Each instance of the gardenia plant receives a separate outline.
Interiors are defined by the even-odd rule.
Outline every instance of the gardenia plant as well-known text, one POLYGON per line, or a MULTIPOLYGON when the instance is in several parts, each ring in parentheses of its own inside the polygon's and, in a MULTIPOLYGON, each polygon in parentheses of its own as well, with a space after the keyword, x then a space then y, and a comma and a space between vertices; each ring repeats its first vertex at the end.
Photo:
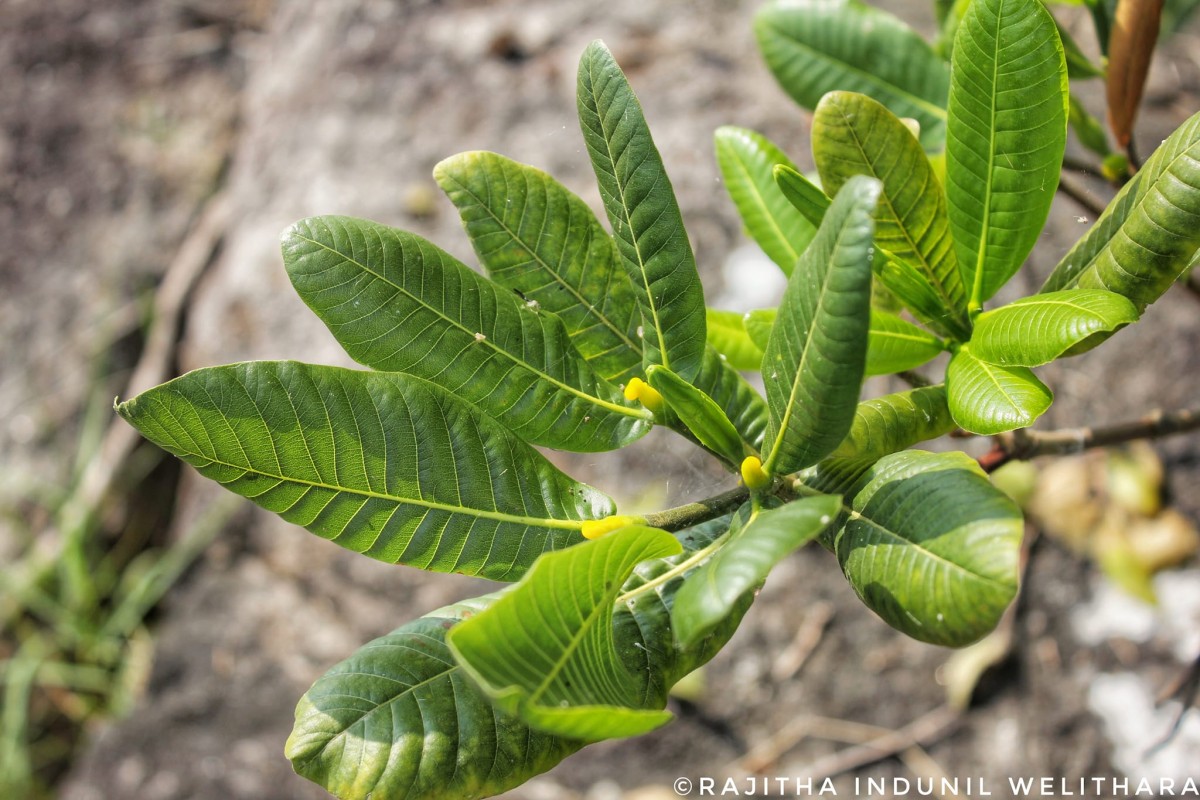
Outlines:
POLYGON ((1030 368, 1093 346, 1136 318, 1187 266, 1198 245, 1200 116, 1167 140, 1060 265, 1041 294, 986 311, 984 305, 1020 266, 1041 231, 1058 181, 1069 117, 1066 62, 1054 21, 1037 0, 974 0, 958 27, 945 109, 918 95, 908 121, 868 96, 844 90, 825 96, 816 109, 812 141, 821 187, 802 177, 775 146, 753 132, 725 127, 716 134, 721 170, 749 231, 790 278, 778 308, 741 316, 708 310, 676 199, 634 93, 608 50, 597 41, 584 52, 578 74, 578 115, 612 233, 577 196, 540 171, 489 152, 462 153, 438 164, 434 177, 458 209, 485 276, 414 234, 354 218, 316 216, 283 233, 283 260, 296 290, 365 371, 290 362, 254 362, 199 369, 120 404, 116 410, 150 439, 222 485, 324 538, 382 561, 512 583, 505 590, 429 613, 366 645, 320 678, 301 700, 286 751, 297 771, 342 798, 467 798, 502 793, 589 743, 648 732, 669 721, 668 691, 726 644, 773 565, 810 540, 829 547, 853 589, 885 622, 922 641, 961 647, 994 628, 1016 591, 1022 514, 967 454, 907 449, 958 428, 989 434, 1029 425, 1052 399, 1030 368), (675 430, 732 473, 728 492, 641 517, 621 514, 609 496, 560 472, 536 448, 597 452, 629 446, 657 425, 675 430), (949 350, 946 383, 859 402, 863 376, 909 369, 949 350), (761 370, 765 399, 738 370, 761 370))

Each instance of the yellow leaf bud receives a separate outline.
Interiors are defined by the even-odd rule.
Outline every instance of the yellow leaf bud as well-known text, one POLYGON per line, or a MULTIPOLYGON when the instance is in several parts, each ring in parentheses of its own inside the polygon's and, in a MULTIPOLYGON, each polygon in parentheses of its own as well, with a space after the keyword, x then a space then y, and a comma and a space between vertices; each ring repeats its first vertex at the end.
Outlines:
POLYGON ((585 539, 595 540, 611 532, 627 526, 645 523, 643 518, 625 515, 614 515, 597 520, 590 520, 583 523, 581 531, 585 539))
POLYGON ((762 461, 756 456, 747 456, 742 462, 740 470, 743 481, 747 487, 753 491, 758 491, 768 488, 772 483, 772 479, 762 468, 762 461))

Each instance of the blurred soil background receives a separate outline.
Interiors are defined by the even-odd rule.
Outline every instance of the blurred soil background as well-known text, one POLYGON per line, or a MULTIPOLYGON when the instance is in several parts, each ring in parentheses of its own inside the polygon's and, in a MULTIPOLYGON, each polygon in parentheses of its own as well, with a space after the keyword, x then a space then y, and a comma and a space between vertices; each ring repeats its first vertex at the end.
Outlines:
MULTIPOLYGON (((719 179, 710 139, 719 124, 757 128, 808 167, 808 116, 784 97, 757 55, 750 23, 758 0, 464 2, 357 0, 4 0, 0 10, 0 527, 3 711, 0 715, 0 778, 19 796, 89 800, 287 800, 328 796, 293 773, 282 752, 296 700, 321 673, 366 641, 448 602, 489 589, 479 582, 369 562, 235 500, 139 442, 111 413, 111 402, 188 369, 254 357, 348 363, 329 334, 292 293, 278 254, 278 233, 296 219, 325 212, 362 216, 418 232, 466 261, 475 261, 453 209, 429 177, 436 161, 462 150, 491 149, 545 170, 600 207, 574 113, 574 63, 590 39, 605 38, 639 94, 682 206, 712 306, 741 309, 770 304, 782 285, 745 239, 719 179)), ((1154 751, 1180 712, 1179 702, 1155 703, 1200 653, 1200 574, 1194 559, 1151 579, 1095 540, 1153 520, 1145 563, 1186 558, 1200 510, 1200 436, 1189 435, 1116 456, 1059 461, 1039 474, 1009 474, 1009 484, 1037 495, 1023 593, 991 656, 976 650, 972 662, 896 634, 860 605, 829 554, 811 547, 777 569, 730 646, 675 707, 677 722, 645 738, 594 745, 506 798, 669 798, 677 776, 830 775, 841 796, 853 796, 853 777, 976 777, 998 787, 1010 776, 1200 778, 1200 711, 1188 711, 1172 741, 1154 751), (947 690, 975 690, 973 706, 959 717, 945 712, 947 690), (1154 607, 1115 587, 1119 583, 1160 600, 1154 607)), ((1200 395, 1199 304, 1178 287, 1103 348, 1042 372, 1059 399, 1040 428, 1103 424, 1194 404, 1200 395)), ((694 467, 684 441, 659 433, 616 455, 551 454, 566 471, 611 493, 626 508, 685 500, 731 484, 728 476, 694 467)), ((1137 138, 1144 155, 1200 106, 1200 39, 1194 24, 1168 42, 1154 65, 1137 138)), ((1032 292, 1094 216, 1060 196, 1041 246, 1014 286, 1032 292)), ((897 0, 886 5, 929 34, 934 24, 926 4, 897 0)), ((1103 90, 1093 86, 1086 100, 1099 113, 1103 90)), ((877 380, 873 393, 900 388, 877 380)))

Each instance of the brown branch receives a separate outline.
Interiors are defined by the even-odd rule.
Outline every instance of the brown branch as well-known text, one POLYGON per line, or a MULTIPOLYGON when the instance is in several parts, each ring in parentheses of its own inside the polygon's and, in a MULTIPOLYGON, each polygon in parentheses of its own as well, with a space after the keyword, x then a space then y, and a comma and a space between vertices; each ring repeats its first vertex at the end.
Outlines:
POLYGON ((906 383, 913 388, 926 388, 933 385, 933 381, 920 373, 913 370, 907 370, 895 373, 895 376, 906 383))
POLYGON ((1051 431, 1037 431, 1021 429, 995 436, 993 449, 979 459, 980 466, 987 472, 993 471, 1009 461, 1026 460, 1045 455, 1069 455, 1100 447, 1105 447, 1143 439, 1152 439, 1200 429, 1200 407, 1167 412, 1157 410, 1140 419, 1118 423, 1103 427, 1084 427, 1051 431))
POLYGON ((1060 179, 1058 191, 1062 193, 1098 218, 1104 211, 1104 205, 1089 194, 1081 187, 1076 184, 1064 174, 1060 179))
POLYGON ((799 773, 810 777, 814 783, 820 783, 827 777, 831 778, 846 772, 863 767, 903 752, 916 745, 928 746, 949 734, 960 718, 960 713, 943 704, 901 728, 890 732, 859 745, 847 748, 829 757, 816 761, 799 773))

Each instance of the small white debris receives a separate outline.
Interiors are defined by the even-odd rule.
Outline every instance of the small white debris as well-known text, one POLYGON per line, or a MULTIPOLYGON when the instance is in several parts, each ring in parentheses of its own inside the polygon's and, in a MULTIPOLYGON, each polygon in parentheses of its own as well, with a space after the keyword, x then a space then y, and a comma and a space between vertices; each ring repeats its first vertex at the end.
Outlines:
POLYGON ((1076 223, 1084 224, 1089 221, 1088 217, 1084 216, 1075 216, 1076 223))
POLYGON ((475 341, 480 343, 486 341, 486 335, 481 332, 476 332, 474 335, 475 341))
POLYGON ((640 339, 644 338, 644 326, 639 325, 636 330, 637 337, 640 339))

